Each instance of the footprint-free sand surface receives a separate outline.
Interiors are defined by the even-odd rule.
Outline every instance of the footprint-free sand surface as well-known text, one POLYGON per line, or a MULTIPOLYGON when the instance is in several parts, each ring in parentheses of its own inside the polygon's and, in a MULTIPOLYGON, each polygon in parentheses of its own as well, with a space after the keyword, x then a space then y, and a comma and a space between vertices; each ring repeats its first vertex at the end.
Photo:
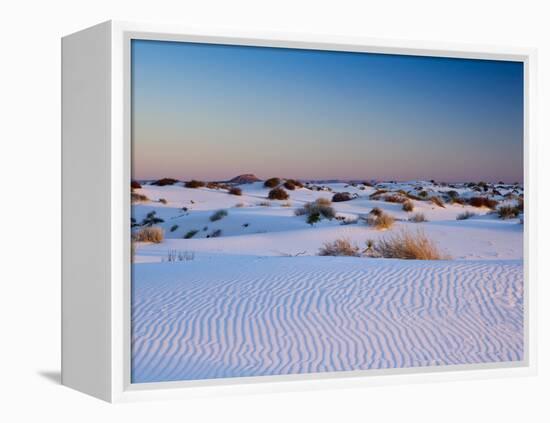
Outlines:
POLYGON ((198 257, 192 261, 169 263, 142 263, 134 266, 132 297, 132 378, 134 383, 304 373, 517 361, 523 359, 523 266, 521 260, 414 261, 339 257, 259 257, 222 255, 198 257))

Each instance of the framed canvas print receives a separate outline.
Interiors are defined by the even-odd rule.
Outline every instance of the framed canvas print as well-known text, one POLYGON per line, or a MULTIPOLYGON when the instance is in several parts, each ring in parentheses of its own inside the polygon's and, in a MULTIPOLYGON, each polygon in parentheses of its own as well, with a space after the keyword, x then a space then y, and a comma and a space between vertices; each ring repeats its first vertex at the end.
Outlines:
POLYGON ((531 50, 276 34, 235 34, 195 31, 150 25, 108 22, 63 38, 63 384, 109 401, 242 392, 533 374, 535 368, 533 242, 534 209, 533 128, 534 54, 531 50))

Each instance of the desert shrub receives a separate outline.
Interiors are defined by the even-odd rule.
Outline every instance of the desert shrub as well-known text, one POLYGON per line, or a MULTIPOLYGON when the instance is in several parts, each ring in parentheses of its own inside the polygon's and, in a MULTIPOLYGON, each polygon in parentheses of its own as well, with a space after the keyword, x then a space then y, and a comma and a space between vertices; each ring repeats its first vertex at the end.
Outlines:
POLYGON ((131 188, 134 189, 138 189, 142 188, 142 185, 137 181, 132 180, 131 183, 131 188))
POLYGON ((186 181, 184 185, 185 185, 186 188, 198 188, 203 187, 206 185, 205 182, 197 180, 189 180, 191 181, 186 181))
POLYGON ((419 197, 423 198, 427 198, 428 194, 428 192, 424 190, 420 191, 418 195, 419 195, 419 197))
POLYGON ((162 228, 158 227, 145 227, 132 234, 132 240, 138 242, 144 242, 161 243, 164 238, 164 232, 162 228))
POLYGON ((472 217, 476 216, 476 214, 472 212, 468 211, 464 211, 466 212, 460 213, 461 214, 457 215, 456 220, 466 220, 472 217))
POLYGON ((503 219, 509 219, 517 217, 520 213, 520 210, 515 206, 502 206, 498 208, 497 212, 500 218, 503 219))
POLYGON ((375 216, 379 216, 383 214, 383 210, 378 207, 375 207, 368 213, 375 216))
POLYGON ((435 243, 426 236, 423 231, 419 230, 414 233, 403 230, 387 236, 379 240, 372 247, 374 251, 379 257, 388 258, 404 259, 427 260, 440 260, 445 258, 439 251, 435 243))
POLYGON ((199 231, 195 229, 191 230, 189 230, 184 236, 183 238, 186 239, 190 239, 194 237, 199 231))
POLYGON ((287 200, 289 197, 288 193, 282 188, 274 188, 268 193, 268 198, 272 200, 287 200))
POLYGON ((148 213, 147 213, 146 217, 143 220, 141 224, 143 226, 149 226, 149 227, 159 223, 163 223, 165 221, 162 219, 157 217, 156 215, 156 211, 152 211, 148 213))
POLYGON ((355 245, 351 243, 348 239, 340 238, 332 242, 326 242, 319 250, 318 255, 323 256, 353 256, 355 257, 359 255, 359 248, 355 245))
POLYGON ((174 225, 172 225, 170 229, 170 232, 173 232, 177 230, 179 226, 176 224, 174 225))
POLYGON ((319 221, 321 217, 329 219, 333 219, 336 215, 335 209, 331 205, 330 200, 324 199, 317 199, 316 201, 307 203, 302 207, 294 211, 297 216, 306 215, 309 217, 315 214, 319 214, 319 221))
POLYGON ((332 200, 334 202, 340 202, 349 201, 353 199, 352 195, 348 192, 338 192, 333 195, 332 200))
POLYGON ((395 221, 395 219, 390 215, 382 212, 381 214, 377 215, 371 213, 367 216, 366 221, 368 225, 373 227, 378 230, 383 230, 388 229, 392 227, 395 221))
POLYGON ((142 194, 141 194, 133 192, 131 194, 131 202, 134 203, 141 202, 145 202, 150 201, 148 197, 142 194))
POLYGON ((450 190, 445 193, 450 199, 458 198, 459 197, 459 193, 457 191, 453 190, 450 190))
POLYGON ((283 185, 284 187, 285 188, 289 190, 295 190, 296 188, 296 187, 295 183, 291 180, 286 180, 283 185))
POLYGON ((393 194, 385 197, 384 196, 384 200, 387 202, 394 203, 405 203, 407 200, 407 198, 400 195, 393 194))
POLYGON ((307 221, 307 223, 313 226, 313 225, 321 220, 321 214, 318 212, 314 212, 310 214, 309 214, 306 221, 307 221))
POLYGON ((209 218, 212 222, 221 220, 224 217, 228 215, 228 213, 226 210, 222 209, 213 213, 209 218))
POLYGON ((296 188, 303 188, 304 186, 302 182, 298 180, 294 179, 287 179, 286 182, 288 182, 292 183, 295 187, 296 188))
POLYGON ((238 187, 231 187, 228 192, 233 195, 240 196, 242 195, 242 189, 238 187))
POLYGON ((440 207, 445 208, 445 206, 441 198, 436 196, 432 196, 430 199, 431 202, 436 205, 440 207))
POLYGON ((464 199, 460 197, 454 197, 450 198, 450 204, 457 204, 464 205, 466 203, 464 199))
POLYGON ((167 200, 163 198, 159 198, 158 202, 163 204, 167 204, 167 200))
POLYGON ((264 182, 264 186, 268 188, 274 188, 280 185, 281 181, 280 179, 276 177, 273 177, 268 179, 264 182))
POLYGON ((206 183, 206 188, 213 189, 219 189, 219 184, 216 182, 211 182, 211 181, 206 183))
POLYGON ((402 206, 402 209, 407 212, 412 212, 414 209, 414 204, 409 200, 408 200, 404 202, 402 206))
POLYGON ((420 212, 416 212, 418 213, 415 213, 409 217, 408 221, 415 223, 418 223, 427 222, 427 220, 424 214, 420 212))
POLYGON ((152 185, 161 186, 173 185, 174 184, 178 182, 178 180, 173 178, 163 178, 153 182, 152 185))
POLYGON ((207 238, 216 238, 221 236, 222 234, 222 230, 220 229, 216 229, 208 235, 207 234, 207 238))
POLYGON ((484 197, 471 197, 469 201, 470 205, 474 206, 475 207, 485 207, 494 210, 498 204, 498 201, 484 197))

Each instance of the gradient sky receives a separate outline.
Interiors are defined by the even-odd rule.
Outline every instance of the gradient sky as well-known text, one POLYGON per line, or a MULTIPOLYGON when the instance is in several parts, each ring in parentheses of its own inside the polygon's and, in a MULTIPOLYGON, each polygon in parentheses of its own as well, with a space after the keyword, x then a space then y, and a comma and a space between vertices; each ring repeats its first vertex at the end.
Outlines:
POLYGON ((371 179, 388 180, 433 179, 450 182, 477 180, 523 182, 523 63, 514 62, 322 51, 139 40, 132 43, 132 107, 133 178, 140 179, 171 177, 182 179, 221 180, 245 173, 253 173, 262 178, 276 176, 309 179, 371 179))

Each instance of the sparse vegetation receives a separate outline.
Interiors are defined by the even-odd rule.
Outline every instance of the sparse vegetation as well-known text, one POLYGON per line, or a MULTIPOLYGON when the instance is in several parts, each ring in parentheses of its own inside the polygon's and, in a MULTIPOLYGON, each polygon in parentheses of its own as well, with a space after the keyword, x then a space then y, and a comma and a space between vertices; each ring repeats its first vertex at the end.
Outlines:
POLYGON ((281 206, 282 207, 292 207, 292 203, 287 201, 287 202, 282 203, 281 206))
POLYGON ((245 207, 245 204, 241 202, 241 203, 234 204, 236 205, 233 207, 237 208, 241 208, 245 207))
POLYGON ((473 197, 469 199, 469 204, 475 207, 485 207, 494 210, 498 204, 498 201, 485 197, 473 197))
POLYGON ((384 196, 384 201, 392 203, 405 203, 407 200, 407 198, 401 195, 393 194, 385 197, 384 196))
POLYGON ((173 232, 177 230, 179 226, 176 224, 174 225, 172 225, 170 229, 170 232, 173 232))
POLYGON ((470 212, 471 211, 466 211, 462 213, 461 212, 458 216, 457 214, 456 220, 466 220, 472 217, 476 216, 476 213, 470 212))
POLYGON ((198 188, 203 187, 207 184, 205 182, 197 180, 189 180, 191 181, 186 181, 184 185, 185 185, 186 188, 198 188))
POLYGON ((349 201, 353 199, 352 195, 348 192, 338 192, 333 195, 332 200, 334 202, 340 202, 349 201))
POLYGON ((159 198, 158 202, 162 204, 166 204, 168 203, 166 199, 162 198, 159 198))
POLYGON ((372 213, 372 210, 367 217, 366 221, 368 225, 373 227, 378 230, 385 230, 391 228, 395 222, 395 220, 392 216, 388 214, 383 212, 377 215, 372 213))
POLYGON ((162 228, 158 227, 144 227, 133 233, 132 240, 136 242, 144 242, 161 243, 164 238, 164 232, 162 228))
POLYGON ((296 186, 293 180, 286 180, 283 185, 284 187, 285 188, 289 190, 295 190, 296 188, 296 186))
POLYGON ((426 222, 428 221, 423 213, 419 212, 415 213, 409 217, 408 221, 415 223, 421 223, 426 222))
POLYGON ((396 233, 391 234, 375 242, 372 248, 374 255, 379 257, 386 258, 425 260, 441 260, 446 258, 438 249, 435 243, 425 235, 422 230, 418 230, 414 233, 404 230, 402 230, 396 233))
POLYGON ((162 178, 152 183, 152 185, 161 186, 173 185, 178 182, 180 182, 176 179, 172 178, 162 178))
POLYGON ((150 201, 149 198, 145 195, 133 192, 131 194, 131 202, 133 203, 142 202, 146 202, 150 201))
POLYGON ((257 205, 263 207, 271 207, 271 203, 268 201, 262 201, 257 204, 257 205))
POLYGON ((268 188, 274 188, 280 185, 281 181, 280 178, 276 177, 273 177, 268 179, 264 182, 264 186, 268 188))
POLYGON ((308 215, 308 224, 309 222, 309 218, 313 215, 318 215, 319 221, 323 217, 330 220, 336 216, 336 212, 332 206, 330 200, 321 198, 313 202, 306 203, 304 206, 295 210, 295 215, 299 216, 304 215, 308 215))
POLYGON ((412 201, 408 200, 404 201, 406 202, 403 202, 402 209, 407 212, 412 212, 414 209, 414 205, 412 201))
POLYGON ((156 216, 156 211, 152 211, 148 213, 147 213, 146 217, 142 220, 141 226, 144 226, 149 227, 164 222, 164 220, 156 216))
POLYGON ((383 214, 383 210, 378 207, 375 207, 368 213, 375 216, 379 216, 383 214))
POLYGON ((220 229, 216 229, 208 235, 207 234, 207 238, 216 238, 221 236, 222 234, 222 230, 220 229))
POLYGON ((209 218, 211 222, 219 221, 220 220, 228 215, 228 213, 226 210, 222 209, 213 213, 209 218))
POLYGON ((344 238, 340 238, 332 242, 326 242, 319 250, 318 255, 323 256, 350 256, 355 257, 359 256, 359 247, 351 243, 348 239, 344 238))
POLYGON ((381 195, 387 193, 388 191, 384 189, 377 189, 376 191, 369 196, 369 198, 374 200, 378 199, 381 195))
POLYGON ((269 192, 268 197, 271 200, 287 200, 289 197, 288 193, 282 188, 274 188, 269 192))
POLYGON ((424 190, 420 191, 418 195, 419 195, 419 197, 423 198, 427 198, 428 196, 428 192, 424 190))
POLYGON ((190 261, 194 260, 195 256, 194 252, 183 251, 173 250, 169 250, 165 261, 169 262, 190 261))
POLYGON ((242 195, 242 189, 238 187, 231 187, 228 192, 233 195, 240 196, 242 195))
POLYGON ((191 230, 189 230, 184 236, 183 238, 186 239, 190 239, 194 237, 199 231, 195 229, 191 230))
POLYGON ((316 211, 308 215, 307 219, 307 223, 313 226, 314 224, 319 222, 321 219, 321 215, 320 213, 316 211))
POLYGON ((515 218, 519 216, 520 212, 519 208, 516 206, 502 206, 497 209, 498 216, 502 219, 510 219, 515 218))
POLYGON ((445 206, 442 199, 440 197, 436 196, 432 196, 430 199, 431 202, 436 205, 440 207, 445 208, 445 206))
POLYGON ((138 189, 142 188, 142 186, 138 181, 132 180, 131 183, 131 189, 138 189))

